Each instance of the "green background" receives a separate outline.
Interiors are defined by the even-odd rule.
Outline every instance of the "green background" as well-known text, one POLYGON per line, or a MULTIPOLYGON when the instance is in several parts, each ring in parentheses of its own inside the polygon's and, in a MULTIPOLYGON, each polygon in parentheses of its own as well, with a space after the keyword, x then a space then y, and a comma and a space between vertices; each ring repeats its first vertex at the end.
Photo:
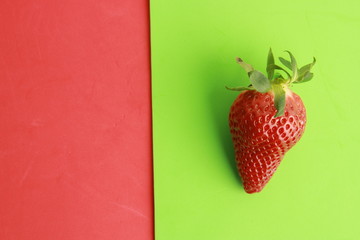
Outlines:
POLYGON ((152 87, 155 200, 155 232, 157 240, 219 239, 230 240, 255 240, 259 239, 298 240, 351 240, 360 239, 360 182, 359 135, 360 99, 358 91, 360 87, 360 0, 328 1, 299 1, 279 0, 271 1, 207 0, 187 0, 181 1, 151 0, 152 87), (235 168, 233 149, 227 123, 229 108, 238 93, 225 90, 224 86, 245 86, 249 82, 246 74, 234 60, 237 55, 259 70, 265 71, 266 57, 270 45, 276 57, 285 56, 284 50, 291 50, 300 65, 310 63, 314 55, 318 61, 313 70, 315 76, 311 82, 293 86, 293 90, 302 97, 307 109, 308 119, 306 131, 299 143, 287 153, 276 174, 261 193, 249 195, 244 192, 235 168))

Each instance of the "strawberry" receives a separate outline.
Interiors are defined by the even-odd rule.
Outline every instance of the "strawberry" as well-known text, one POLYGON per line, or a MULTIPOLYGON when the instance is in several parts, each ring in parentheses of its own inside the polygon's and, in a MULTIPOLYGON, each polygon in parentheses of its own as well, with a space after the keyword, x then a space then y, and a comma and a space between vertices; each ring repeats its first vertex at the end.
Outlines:
POLYGON ((253 193, 260 192, 270 180, 283 158, 286 152, 292 148, 300 139, 304 132, 306 123, 306 109, 300 97, 289 89, 292 84, 306 82, 312 79, 313 75, 310 71, 316 61, 315 57, 312 63, 306 65, 298 69, 296 60, 291 53, 287 51, 290 57, 290 61, 283 58, 279 58, 283 65, 291 70, 292 74, 284 68, 275 64, 271 48, 269 51, 267 65, 267 77, 239 58, 237 58, 237 62, 246 70, 249 76, 251 84, 249 87, 243 87, 227 88, 230 90, 242 91, 231 106, 229 117, 229 124, 235 151, 237 167, 239 174, 242 179, 245 191, 248 193, 253 193), (280 70, 286 74, 285 78, 274 70, 280 70))

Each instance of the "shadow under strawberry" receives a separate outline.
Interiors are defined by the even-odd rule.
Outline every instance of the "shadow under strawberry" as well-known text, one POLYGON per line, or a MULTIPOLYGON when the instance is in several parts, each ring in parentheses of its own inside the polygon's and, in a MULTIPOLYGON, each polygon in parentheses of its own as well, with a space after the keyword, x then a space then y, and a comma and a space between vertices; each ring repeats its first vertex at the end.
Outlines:
POLYGON ((233 80, 233 82, 239 82, 239 72, 236 68, 234 72, 229 69, 230 64, 220 60, 215 59, 206 63, 206 73, 207 81, 209 88, 209 107, 212 115, 211 119, 217 135, 218 137, 219 145, 222 149, 225 156, 226 162, 237 181, 242 184, 241 178, 239 177, 238 172, 235 161, 235 155, 228 124, 228 116, 231 105, 235 99, 237 95, 235 94, 229 94, 229 91, 225 89, 225 85, 224 82, 229 79, 233 80))

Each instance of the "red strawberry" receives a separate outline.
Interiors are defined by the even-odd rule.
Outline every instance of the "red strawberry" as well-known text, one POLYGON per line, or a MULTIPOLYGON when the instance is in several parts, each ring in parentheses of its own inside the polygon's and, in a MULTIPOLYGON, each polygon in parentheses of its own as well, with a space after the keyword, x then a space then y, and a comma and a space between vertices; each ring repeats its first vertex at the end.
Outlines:
POLYGON ((244 188, 247 193, 253 193, 261 191, 271 178, 283 158, 285 153, 293 147, 300 139, 305 129, 306 121, 306 111, 303 103, 300 97, 288 88, 293 83, 299 83, 309 81, 313 75, 310 71, 316 60, 298 70, 296 61, 292 54, 288 51, 291 61, 280 58, 281 62, 293 72, 292 76, 283 68, 275 64, 271 49, 270 48, 268 59, 268 65, 267 67, 268 77, 257 71, 250 65, 244 62, 239 57, 236 61, 247 71, 252 84, 248 87, 227 88, 233 90, 243 91, 236 99, 231 107, 229 117, 229 124, 235 151, 237 166, 238 170, 243 182, 244 188), (287 74, 287 78, 282 77, 280 74, 274 73, 275 69, 283 71, 287 74))

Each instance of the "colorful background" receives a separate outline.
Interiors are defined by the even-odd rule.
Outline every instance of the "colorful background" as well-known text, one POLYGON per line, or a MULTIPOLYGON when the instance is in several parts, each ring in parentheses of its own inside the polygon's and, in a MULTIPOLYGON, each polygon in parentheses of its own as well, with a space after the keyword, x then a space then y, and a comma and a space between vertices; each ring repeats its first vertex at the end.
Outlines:
POLYGON ((152 71, 155 192, 155 233, 158 240, 198 239, 255 240, 272 239, 277 240, 330 239, 359 239, 360 192, 359 161, 358 153, 360 128, 358 122, 360 115, 358 90, 360 86, 358 74, 360 54, 360 1, 285 1, 281 0, 269 1, 175 1, 153 0, 151 4, 152 71), (224 86, 246 86, 249 82, 246 74, 234 60, 238 56, 264 72, 268 48, 272 47, 275 55, 285 57, 284 49, 292 51, 301 65, 310 63, 314 55, 318 61, 314 68, 315 78, 310 82, 294 86, 293 90, 301 96, 307 108, 308 116, 307 129, 302 139, 286 156, 280 167, 266 188, 259 194, 249 195, 244 192, 236 172, 231 141, 227 124, 227 117, 230 105, 238 93, 227 91, 224 86))
POLYGON ((357 74, 360 56, 360 3, 356 0, 332 1, 286 1, 282 0, 268 1, 202 1, 128 0, 116 1, 54 0, 2 0, 0 4, 0 240, 57 239, 61 240, 154 239, 161 240, 199 239, 254 240, 266 239, 359 240, 360 186, 358 153, 360 129, 358 122, 360 116, 357 74), (314 69, 315 77, 311 82, 294 86, 293 90, 301 96, 307 108, 308 124, 302 140, 288 153, 272 180, 261 193, 250 195, 244 192, 234 164, 234 156, 227 121, 228 109, 238 93, 225 90, 225 86, 243 86, 248 84, 247 74, 235 63, 235 57, 241 57, 258 69, 264 71, 269 47, 273 47, 274 55, 285 57, 284 49, 292 51, 301 65, 309 63, 314 55, 318 61, 314 69))
POLYGON ((76 240, 153 239, 153 219, 150 86, 148 1, 139 0, 105 1, 71 0, 52 1, 40 0, 5 0, 0 2, 0 240, 76 240))

